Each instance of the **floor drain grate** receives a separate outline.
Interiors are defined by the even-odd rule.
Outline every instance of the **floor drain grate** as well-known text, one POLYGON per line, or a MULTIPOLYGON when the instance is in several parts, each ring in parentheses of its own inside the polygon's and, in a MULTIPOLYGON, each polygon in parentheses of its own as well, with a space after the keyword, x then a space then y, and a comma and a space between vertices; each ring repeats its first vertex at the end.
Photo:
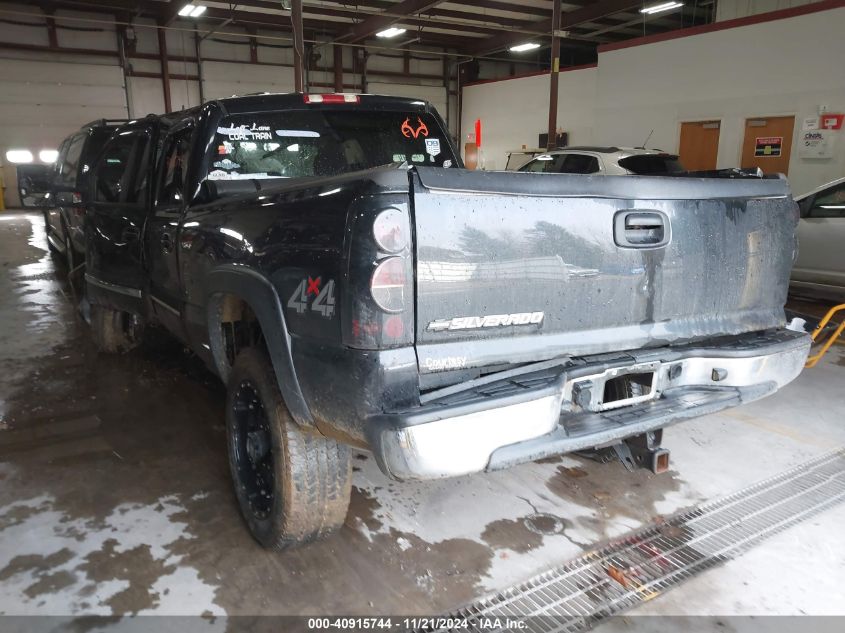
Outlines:
POLYGON ((773 535, 845 500, 845 449, 839 449, 726 497, 705 504, 650 525, 525 582, 479 600, 446 616, 462 623, 461 631, 485 631, 508 630, 507 622, 522 621, 525 631, 550 633, 587 630, 607 618, 630 609, 659 595, 664 591, 705 570, 738 555, 773 535), (497 618, 502 624, 501 629, 494 625, 497 618))

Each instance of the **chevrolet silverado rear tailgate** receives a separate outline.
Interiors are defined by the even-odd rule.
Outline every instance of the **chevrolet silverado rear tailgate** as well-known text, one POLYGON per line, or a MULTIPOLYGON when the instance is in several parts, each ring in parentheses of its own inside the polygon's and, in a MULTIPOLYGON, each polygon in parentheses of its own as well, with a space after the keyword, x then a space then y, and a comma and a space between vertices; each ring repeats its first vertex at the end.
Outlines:
POLYGON ((784 303, 795 249, 796 209, 785 179, 622 177, 493 172, 421 168, 411 171, 417 275, 416 304, 416 340, 421 372, 438 371, 634 349, 766 329, 784 325, 784 303))

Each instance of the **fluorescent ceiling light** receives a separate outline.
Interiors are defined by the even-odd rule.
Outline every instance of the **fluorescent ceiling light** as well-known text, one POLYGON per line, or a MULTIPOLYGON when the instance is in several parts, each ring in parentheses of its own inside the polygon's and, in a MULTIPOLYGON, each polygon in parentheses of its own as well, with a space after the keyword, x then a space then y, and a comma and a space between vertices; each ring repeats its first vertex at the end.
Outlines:
POLYGON ((681 7, 684 2, 672 1, 670 2, 666 2, 646 7, 640 9, 640 13, 652 15, 658 13, 681 7))
POLYGON ((394 27, 391 27, 387 29, 376 33, 376 36, 382 38, 392 38, 405 33, 407 29, 394 27))
POLYGON ((533 43, 526 43, 514 46, 509 49, 512 52, 522 52, 539 48, 541 44, 533 43))
POLYGON ((9 162, 17 164, 30 163, 33 161, 33 155, 29 150, 21 149, 17 149, 15 150, 10 150, 6 152, 6 158, 9 162))
POLYGON ((186 17, 199 17, 206 11, 206 7, 203 5, 195 5, 191 3, 182 7, 182 8, 178 13, 179 16, 186 17))
POLYGON ((39 160, 44 163, 50 164, 55 163, 58 157, 58 151, 50 149, 44 149, 39 152, 39 160))

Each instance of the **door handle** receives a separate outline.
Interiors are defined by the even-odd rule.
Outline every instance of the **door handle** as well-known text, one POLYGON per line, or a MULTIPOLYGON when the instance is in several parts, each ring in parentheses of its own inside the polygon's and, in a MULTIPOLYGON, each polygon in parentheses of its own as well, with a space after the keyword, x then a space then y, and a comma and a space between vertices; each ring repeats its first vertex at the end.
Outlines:
POLYGON ((656 248, 664 246, 669 243, 671 235, 669 218, 661 211, 623 211, 616 214, 614 221, 614 239, 617 246, 628 248, 656 248))
POLYGON ((128 226, 123 230, 122 239, 123 242, 129 242, 138 241, 140 237, 140 229, 136 226, 128 226))
POLYGON ((173 242, 171 237, 169 233, 166 232, 161 234, 160 242, 163 250, 168 253, 172 250, 173 246, 173 242))

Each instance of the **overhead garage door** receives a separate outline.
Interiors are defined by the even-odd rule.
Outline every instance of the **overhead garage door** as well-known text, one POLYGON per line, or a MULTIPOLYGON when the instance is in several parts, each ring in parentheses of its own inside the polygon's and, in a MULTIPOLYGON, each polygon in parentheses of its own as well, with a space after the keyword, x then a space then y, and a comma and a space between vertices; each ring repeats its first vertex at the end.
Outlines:
POLYGON ((444 86, 414 85, 395 84, 375 82, 371 81, 367 83, 367 92, 373 94, 378 94, 394 96, 399 96, 424 99, 430 102, 434 106, 444 119, 446 118, 446 90, 444 86))
POLYGON ((203 86, 203 92, 205 99, 210 99, 264 92, 292 92, 294 88, 293 68, 266 65, 246 64, 241 63, 233 64, 222 62, 203 62, 202 66, 203 86))
POLYGON ((23 60, 4 60, 0 67, 0 137, 3 155, 8 148, 28 148, 36 154, 39 149, 56 149, 63 139, 83 124, 99 118, 126 118, 127 114, 122 71, 118 65, 69 63, 23 60))

